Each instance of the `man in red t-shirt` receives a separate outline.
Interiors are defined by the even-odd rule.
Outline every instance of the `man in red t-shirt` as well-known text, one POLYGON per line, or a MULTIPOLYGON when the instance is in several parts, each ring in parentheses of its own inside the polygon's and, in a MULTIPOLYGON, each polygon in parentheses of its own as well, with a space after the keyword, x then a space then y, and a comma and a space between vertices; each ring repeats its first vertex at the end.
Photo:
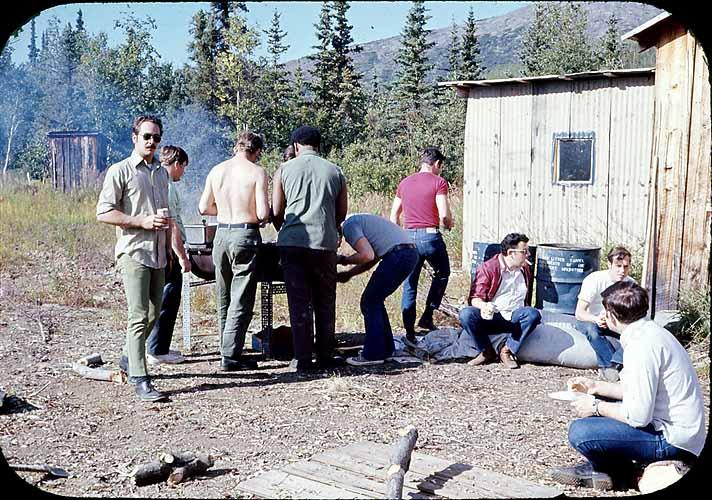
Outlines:
POLYGON ((419 256, 418 264, 404 282, 401 307, 404 327, 406 331, 406 343, 412 347, 418 343, 415 334, 416 300, 418 281, 423 264, 426 260, 435 271, 422 315, 417 325, 429 331, 436 329, 433 323, 433 311, 439 307, 447 286, 450 273, 450 266, 448 253, 439 228, 452 229, 453 221, 448 198, 448 184, 440 175, 444 165, 445 157, 436 147, 426 147, 420 156, 420 170, 402 180, 398 187, 392 206, 390 220, 396 224, 400 224, 401 213, 403 217, 403 224, 416 246, 419 256))

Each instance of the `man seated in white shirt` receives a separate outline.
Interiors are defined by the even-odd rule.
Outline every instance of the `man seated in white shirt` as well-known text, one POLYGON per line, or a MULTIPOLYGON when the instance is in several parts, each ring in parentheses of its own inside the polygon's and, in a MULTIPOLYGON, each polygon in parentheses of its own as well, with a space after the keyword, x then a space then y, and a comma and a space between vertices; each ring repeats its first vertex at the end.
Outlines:
POLYGON ((581 418, 572 422, 567 435, 571 446, 588 460, 574 467, 555 468, 551 472, 552 478, 559 483, 601 489, 611 489, 615 482, 630 480, 641 467, 660 460, 676 460, 692 463, 703 449, 706 435, 704 404, 699 381, 687 352, 672 334, 652 321, 646 319, 648 308, 648 293, 636 283, 621 281, 611 286, 602 293, 606 323, 611 330, 620 334, 623 347, 623 367, 619 382, 615 383, 580 377, 571 378, 567 383, 570 390, 594 396, 577 398, 572 404, 581 418))
POLYGON ((601 293, 615 282, 626 281, 636 282, 629 276, 631 268, 631 253, 623 247, 614 247, 609 252, 607 256, 609 268, 591 273, 583 279, 578 299, 575 314, 577 320, 576 328, 585 334, 596 354, 600 377, 607 381, 616 382, 619 378, 619 371, 622 365, 622 349, 616 350, 613 345, 607 337, 619 337, 616 333, 611 331, 606 324, 605 313, 602 303, 601 293))

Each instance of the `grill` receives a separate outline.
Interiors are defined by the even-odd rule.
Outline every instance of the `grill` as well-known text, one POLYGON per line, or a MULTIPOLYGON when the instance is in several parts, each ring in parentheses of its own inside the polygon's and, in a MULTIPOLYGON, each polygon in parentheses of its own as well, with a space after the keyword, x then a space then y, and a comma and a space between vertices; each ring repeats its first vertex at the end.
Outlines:
MULTIPOLYGON (((184 280, 182 293, 183 313, 183 343, 186 349, 190 349, 191 339, 190 312, 190 288, 215 283, 215 267, 212 259, 213 239, 215 232, 211 225, 201 225, 186 225, 186 249, 191 265, 191 273, 196 276, 198 280, 184 280)), ((279 254, 275 242, 264 242, 259 246, 257 258, 257 280, 260 284, 260 306, 262 331, 260 337, 259 344, 263 357, 267 358, 271 356, 270 344, 273 326, 273 295, 286 293, 282 270, 279 264, 279 254)))

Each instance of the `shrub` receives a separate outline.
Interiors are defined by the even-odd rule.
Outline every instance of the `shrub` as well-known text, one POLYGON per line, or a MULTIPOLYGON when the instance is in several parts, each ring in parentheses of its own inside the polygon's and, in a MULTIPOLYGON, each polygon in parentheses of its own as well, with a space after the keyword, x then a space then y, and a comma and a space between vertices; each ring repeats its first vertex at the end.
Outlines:
POLYGON ((680 291, 679 300, 679 308, 680 320, 676 330, 676 335, 680 341, 686 342, 699 343, 709 338, 710 326, 710 290, 708 286, 697 288, 693 288, 680 291))
POLYGON ((329 155, 328 159, 340 166, 347 179, 349 192, 357 196, 368 193, 376 193, 393 196, 399 183, 404 177, 416 171, 417 167, 417 158, 414 152, 408 155, 400 144, 386 139, 379 139, 368 143, 358 142, 351 144, 340 150, 334 148, 329 155))

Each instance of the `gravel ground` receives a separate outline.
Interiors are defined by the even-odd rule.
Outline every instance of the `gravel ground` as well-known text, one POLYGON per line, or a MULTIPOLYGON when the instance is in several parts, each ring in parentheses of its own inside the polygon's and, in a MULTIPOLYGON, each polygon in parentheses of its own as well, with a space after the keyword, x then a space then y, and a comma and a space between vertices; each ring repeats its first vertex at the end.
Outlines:
MULTIPOLYGON (((98 307, 75 307, 21 303, 9 285, 30 286, 31 278, 0 276, 4 283, 0 320, 0 361, 4 370, 0 388, 9 394, 0 417, 0 447, 8 462, 53 464, 70 471, 70 478, 50 480, 31 473, 19 473, 25 481, 49 492, 68 496, 229 498, 242 497, 235 487, 242 480, 329 449, 362 440, 391 443, 398 439, 397 430, 411 423, 419 429, 417 451, 559 488, 569 496, 637 496, 637 490, 604 492, 560 486, 548 480, 547 469, 576 463, 580 458, 566 443, 567 424, 575 417, 567 403, 550 400, 546 394, 564 388, 566 379, 583 371, 549 366, 524 365, 518 370, 508 370, 497 364, 474 368, 462 363, 407 365, 389 364, 377 367, 347 368, 303 376, 291 372, 286 361, 265 361, 258 370, 234 373, 220 372, 216 336, 198 336, 185 364, 151 368, 156 386, 170 395, 170 403, 143 404, 135 398, 131 386, 82 379, 69 369, 70 362, 94 352, 101 353, 108 367, 116 369, 123 339, 124 317, 120 286, 108 286, 93 298, 98 307), (206 476, 172 487, 162 484, 137 488, 130 477, 132 469, 153 459, 166 449, 211 453, 216 461, 206 476)), ((210 332, 214 325, 211 317, 194 320, 194 332, 210 332)), ((361 337, 342 333, 339 337, 342 346, 361 337)), ((709 410, 709 377, 702 381, 709 410)))

